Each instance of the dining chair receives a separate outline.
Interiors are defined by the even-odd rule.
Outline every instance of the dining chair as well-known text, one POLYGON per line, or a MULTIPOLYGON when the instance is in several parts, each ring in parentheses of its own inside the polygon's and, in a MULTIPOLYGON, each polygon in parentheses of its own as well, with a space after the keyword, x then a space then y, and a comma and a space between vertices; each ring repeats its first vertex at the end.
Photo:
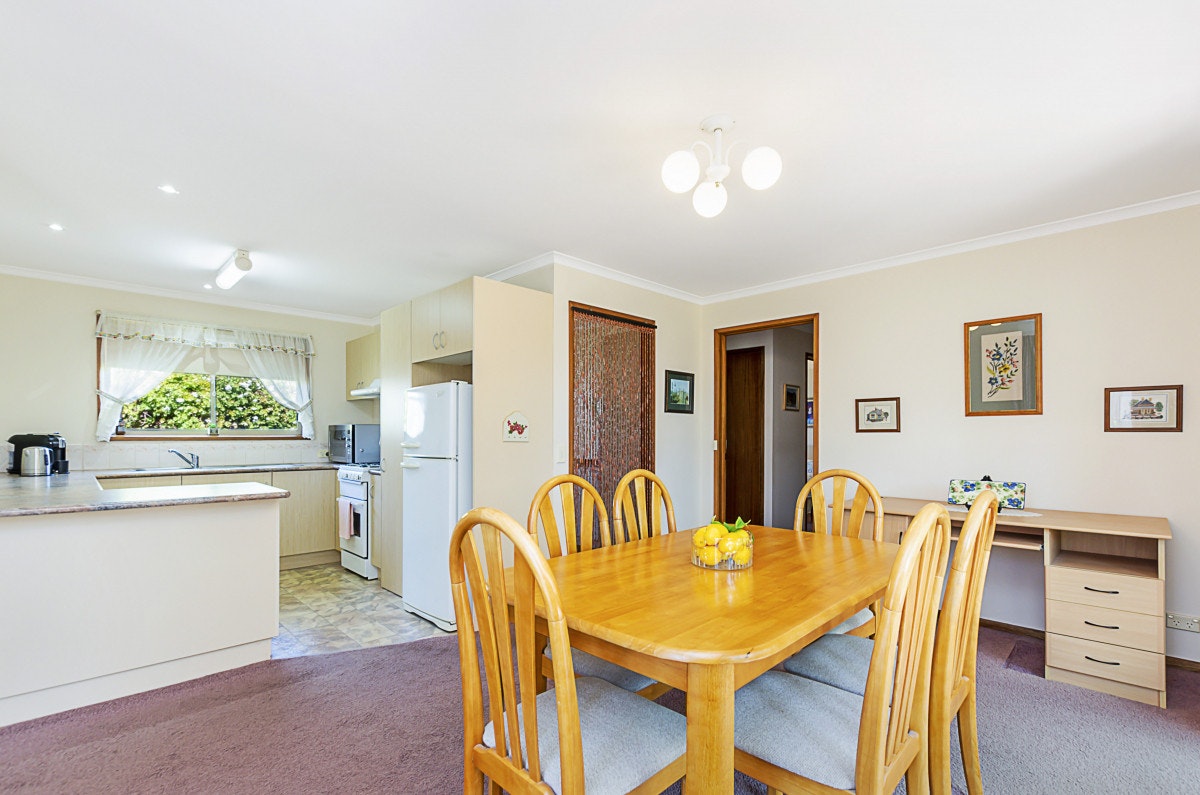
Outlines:
POLYGON ((464 793, 482 793, 486 775, 493 793, 588 793, 657 793, 683 777, 686 767, 686 717, 594 677, 574 678, 567 626, 556 581, 535 539, 513 519, 497 509, 475 508, 460 519, 452 532, 449 560, 463 691, 464 747, 464 793), (540 609, 553 653, 555 688, 537 694, 534 680, 540 668, 535 648, 535 605, 540 609), (505 572, 505 560, 511 558, 511 571, 505 572), (486 679, 487 706, 482 691, 486 679))
MULTIPOLYGON (((882 499, 873 484, 862 475, 850 470, 835 469, 822 472, 810 479, 803 487, 796 501, 794 528, 797 532, 805 529, 807 512, 806 503, 811 496, 813 532, 863 538, 866 513, 869 509, 872 516, 869 537, 876 541, 883 541, 884 510, 882 499), (848 495, 847 490, 850 483, 854 484, 853 493, 848 495), (826 495, 826 485, 832 488, 831 498, 826 495), (853 498, 847 506, 847 497, 853 498)), ((829 631, 835 634, 845 633, 869 638, 874 632, 878 603, 863 609, 829 631)))
MULTIPOLYGON (((930 689, 929 754, 931 789, 937 795, 951 795, 951 723, 957 715, 965 776, 971 795, 983 793, 978 747, 976 712, 976 659, 981 601, 997 519, 998 500, 992 492, 985 492, 975 499, 964 521, 946 580, 941 610, 937 620, 930 689)), ((787 671, 856 694, 863 695, 872 653, 872 641, 858 637, 825 635, 783 663, 787 671)))
MULTIPOLYGON (((601 546, 610 546, 613 542, 607 512, 601 495, 587 480, 572 474, 563 474, 551 478, 541 485, 532 500, 527 519, 527 530, 536 541, 540 537, 544 539, 549 558, 594 549, 597 536, 601 546), (580 496, 576 500, 576 488, 580 496)), ((670 688, 659 684, 653 679, 580 650, 573 649, 575 676, 594 676, 632 692, 639 692, 648 698, 656 698, 670 688)), ((542 665, 544 676, 553 678, 553 653, 547 644, 542 665)))
POLYGON ((654 472, 644 469, 636 469, 627 473, 619 482, 614 493, 613 516, 614 537, 617 543, 648 538, 653 536, 676 531, 674 508, 670 495, 662 481, 654 472))
POLYGON ((904 776, 910 795, 928 793, 928 719, 930 673, 939 577, 948 559, 950 522, 944 505, 929 504, 916 515, 905 534, 883 597, 863 696, 816 681, 777 670, 768 671, 737 690, 735 698, 735 768, 768 785, 768 793, 853 791, 861 795, 891 794, 904 776))

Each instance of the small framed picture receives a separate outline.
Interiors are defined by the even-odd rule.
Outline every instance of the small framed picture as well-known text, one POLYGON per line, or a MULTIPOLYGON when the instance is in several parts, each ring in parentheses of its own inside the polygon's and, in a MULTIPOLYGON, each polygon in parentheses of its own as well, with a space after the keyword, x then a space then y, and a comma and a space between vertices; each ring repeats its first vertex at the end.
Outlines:
POLYGON ((801 403, 801 391, 799 385, 784 384, 783 388, 782 409, 786 411, 800 411, 801 403))
POLYGON ((812 398, 808 398, 806 401, 806 426, 810 428, 814 426, 814 402, 812 398))
POLYGON ((965 416, 1026 415, 1042 413, 1041 314, 1033 314, 964 323, 965 416))
POLYGON ((856 415, 856 432, 900 432, 900 397, 889 397, 887 398, 863 399, 855 399, 856 415))
POLYGON ((1181 432, 1183 425, 1183 385, 1156 386, 1105 388, 1105 432, 1144 431, 1171 432, 1181 432))
POLYGON ((664 400, 664 412, 694 414, 694 374, 685 372, 666 370, 665 375, 664 400))

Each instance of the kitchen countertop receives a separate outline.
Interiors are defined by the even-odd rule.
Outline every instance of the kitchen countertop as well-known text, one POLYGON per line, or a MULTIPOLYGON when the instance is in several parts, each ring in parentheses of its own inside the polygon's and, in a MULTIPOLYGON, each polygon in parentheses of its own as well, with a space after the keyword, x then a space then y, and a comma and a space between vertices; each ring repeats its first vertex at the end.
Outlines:
POLYGON ((254 472, 292 471, 307 470, 336 470, 341 464, 325 461, 321 462, 216 466, 202 466, 197 469, 186 467, 178 467, 82 471, 77 474, 90 474, 94 477, 108 479, 112 478, 208 474, 234 474, 254 472))
MULTIPOLYGON (((75 473, 42 477, 26 477, 0 473, 0 518, 11 517, 86 512, 253 500, 285 498, 291 496, 289 491, 257 483, 207 484, 116 489, 101 489, 97 476, 118 477, 122 474, 83 471, 75 473)), ((256 467, 200 468, 201 473, 265 471, 263 466, 256 467)), ((328 464, 302 465, 281 465, 272 469, 331 468, 328 464)), ((195 470, 151 470, 150 474, 176 474, 195 470)), ((148 471, 128 472, 124 476, 145 476, 148 471)))

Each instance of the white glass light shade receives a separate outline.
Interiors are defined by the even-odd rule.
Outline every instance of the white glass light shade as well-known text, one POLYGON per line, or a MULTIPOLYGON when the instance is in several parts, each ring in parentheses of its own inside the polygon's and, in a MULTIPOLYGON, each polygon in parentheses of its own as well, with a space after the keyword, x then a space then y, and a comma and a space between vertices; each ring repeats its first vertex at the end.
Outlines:
POLYGON ((727 192, 724 186, 718 183, 710 182, 705 182, 698 185, 693 195, 693 206, 697 213, 703 217, 709 218, 714 217, 722 212, 727 202, 727 192))
POLYGON ((214 280, 215 285, 225 291, 232 287, 251 270, 252 264, 247 251, 239 249, 218 271, 214 280))
POLYGON ((747 154, 742 166, 742 174, 745 184, 752 189, 759 190, 767 189, 776 183, 781 175, 782 167, 782 161, 780 155, 772 148, 763 146, 756 148, 747 154))
POLYGON ((686 193, 695 186, 700 174, 700 166, 698 160, 692 152, 687 150, 681 150, 673 153, 667 157, 662 166, 662 180, 667 189, 675 193, 686 193))

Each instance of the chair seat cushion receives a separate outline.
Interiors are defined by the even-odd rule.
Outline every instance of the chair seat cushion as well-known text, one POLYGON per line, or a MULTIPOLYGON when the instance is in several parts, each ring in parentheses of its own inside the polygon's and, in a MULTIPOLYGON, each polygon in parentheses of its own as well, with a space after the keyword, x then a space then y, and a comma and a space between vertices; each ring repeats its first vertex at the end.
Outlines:
POLYGON ((818 682, 778 671, 768 671, 738 690, 735 697, 735 746, 745 752, 779 767, 837 789, 854 790, 858 735, 863 701, 861 697, 818 682))
POLYGON ((865 686, 874 645, 873 640, 845 634, 826 634, 783 662, 783 667, 789 672, 861 696, 865 694, 865 686))
MULTIPOLYGON (((637 692, 655 683, 656 680, 600 658, 583 651, 572 648, 571 653, 574 671, 577 677, 596 677, 631 692, 637 692)), ((546 657, 552 657, 549 646, 545 650, 546 657)))
POLYGON ((864 608, 830 630, 829 634, 841 634, 846 633, 862 625, 866 624, 874 618, 874 614, 868 608, 864 608))
MULTIPOLYGON (((595 677, 580 677, 575 680, 581 728, 585 789, 589 795, 622 795, 632 790, 684 754, 686 746, 686 718, 680 714, 595 677)), ((536 696, 538 736, 543 779, 557 792, 562 791, 555 691, 550 689, 536 696)), ((490 721, 484 729, 483 744, 495 748, 495 730, 490 721)), ((518 718, 523 728, 523 720, 518 707, 518 718)), ((522 749, 525 744, 522 728, 522 749)))

